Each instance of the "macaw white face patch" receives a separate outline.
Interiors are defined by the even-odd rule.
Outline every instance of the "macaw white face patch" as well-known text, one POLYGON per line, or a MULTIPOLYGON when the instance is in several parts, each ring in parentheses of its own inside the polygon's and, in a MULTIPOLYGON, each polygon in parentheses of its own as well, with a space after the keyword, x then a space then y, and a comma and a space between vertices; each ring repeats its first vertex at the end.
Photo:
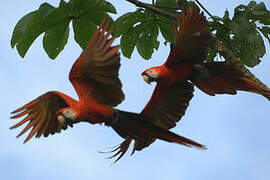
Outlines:
POLYGON ((70 109, 65 109, 67 110, 64 110, 62 114, 65 116, 63 117, 73 120, 77 119, 76 118, 76 116, 74 112, 70 109))

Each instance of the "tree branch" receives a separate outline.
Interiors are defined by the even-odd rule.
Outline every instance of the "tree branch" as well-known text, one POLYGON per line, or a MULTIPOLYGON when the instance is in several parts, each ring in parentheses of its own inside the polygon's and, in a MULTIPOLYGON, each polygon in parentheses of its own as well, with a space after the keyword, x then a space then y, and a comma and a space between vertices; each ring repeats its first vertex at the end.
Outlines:
POLYGON ((153 5, 157 8, 165 8, 169 9, 180 10, 180 9, 181 8, 172 6, 160 5, 153 5))
POLYGON ((163 15, 165 17, 173 19, 176 19, 176 16, 168 13, 150 4, 141 2, 136 0, 125 0, 127 1, 137 6, 137 7, 141 7, 146 9, 157 14, 163 15))
POLYGON ((197 0, 195 0, 198 5, 210 16, 214 21, 215 19, 215 18, 203 5, 197 0))

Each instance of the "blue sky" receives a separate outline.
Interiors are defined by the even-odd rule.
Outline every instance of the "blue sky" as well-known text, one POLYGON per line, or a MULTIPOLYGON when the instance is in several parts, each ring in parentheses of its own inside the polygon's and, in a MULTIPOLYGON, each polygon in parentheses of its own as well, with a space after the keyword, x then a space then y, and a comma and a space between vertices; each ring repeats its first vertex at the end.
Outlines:
MULTIPOLYGON (((85 124, 78 124, 73 128, 61 133, 47 138, 33 139, 26 144, 22 144, 24 137, 17 139, 15 137, 21 129, 10 131, 9 127, 18 121, 9 119, 9 115, 11 111, 50 90, 58 90, 76 98, 75 92, 68 79, 69 70, 81 51, 80 47, 74 42, 72 33, 67 45, 64 50, 55 61, 51 61, 43 50, 40 36, 34 43, 23 60, 15 50, 10 47, 10 41, 13 29, 18 20, 27 13, 36 9, 44 1, 6 1, 0 8, 1 37, 0 44, 1 53, 0 80, 2 85, 0 89, 1 103, 0 113, 1 117, 0 135, 2 144, 0 150, 0 179, 66 179, 86 179, 90 180, 101 179, 158 179, 182 179, 195 180, 204 179, 211 180, 222 179, 269 180, 270 176, 270 129, 270 102, 261 96, 244 92, 240 92, 235 96, 226 95, 213 97, 204 94, 197 89, 185 116, 173 131, 180 134, 193 139, 208 146, 208 150, 200 151, 175 144, 157 141, 148 148, 140 152, 136 152, 132 157, 127 155, 116 164, 110 165, 112 161, 104 158, 103 154, 98 154, 98 150, 105 151, 123 141, 113 130, 104 126, 85 124)), ((151 61, 145 61, 135 52, 129 60, 122 56, 120 74, 126 98, 119 108, 127 111, 140 112, 150 97, 154 87, 143 82, 140 73, 149 67, 163 63, 167 56, 169 49, 161 44, 158 52, 154 53, 151 61)), ((212 14, 221 16, 226 8, 231 12, 236 5, 250 2, 246 0, 231 1, 200 0, 212 14)), ((262 59, 262 63, 250 70, 265 83, 270 86, 270 63, 269 48, 267 44, 267 55, 262 59)), ((128 4, 124 0, 117 4, 118 13, 116 17, 136 8, 132 5, 128 4)), ((266 6, 270 9, 270 1, 265 1, 266 6)), ((55 5, 59 3, 56 1, 47 1, 55 5)))

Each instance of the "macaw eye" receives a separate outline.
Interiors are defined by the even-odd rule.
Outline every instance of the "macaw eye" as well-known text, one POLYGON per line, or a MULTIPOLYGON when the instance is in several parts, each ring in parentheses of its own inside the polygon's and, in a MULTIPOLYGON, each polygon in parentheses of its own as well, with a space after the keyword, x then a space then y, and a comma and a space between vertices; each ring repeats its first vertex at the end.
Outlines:
POLYGON ((151 74, 154 72, 151 70, 147 71, 151 74))
POLYGON ((68 109, 66 110, 64 110, 63 113, 64 117, 69 118, 74 120, 75 118, 76 120, 76 116, 72 110, 68 109))
POLYGON ((72 115, 73 112, 70 110, 65 110, 64 113, 67 117, 68 116, 72 115))

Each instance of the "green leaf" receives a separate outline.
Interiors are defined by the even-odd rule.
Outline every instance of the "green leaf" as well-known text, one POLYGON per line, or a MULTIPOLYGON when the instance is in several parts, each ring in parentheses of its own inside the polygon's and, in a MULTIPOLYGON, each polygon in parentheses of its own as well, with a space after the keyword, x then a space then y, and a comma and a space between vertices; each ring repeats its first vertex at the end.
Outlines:
POLYGON ((235 34, 243 37, 247 35, 247 34, 252 32, 254 29, 255 28, 251 26, 248 20, 248 19, 243 16, 236 16, 238 17, 234 17, 233 20, 229 25, 229 29, 235 34))
POLYGON ((176 38, 175 35, 175 33, 172 27, 173 26, 166 23, 159 23, 158 26, 159 24, 159 28, 162 35, 166 41, 167 42, 174 42, 176 38))
POLYGON ((162 35, 166 41, 167 42, 174 42, 176 38, 174 30, 172 25, 177 23, 175 22, 177 21, 169 19, 165 17, 159 15, 158 17, 159 19, 158 24, 160 31, 162 35))
POLYGON ((70 4, 73 10, 72 11, 76 14, 72 14, 77 16, 73 21, 73 25, 74 35, 75 41, 79 44, 81 48, 85 48, 88 43, 90 38, 96 30, 98 25, 102 22, 102 21, 106 16, 109 20, 109 27, 114 23, 113 19, 106 13, 108 12, 112 12, 112 13, 116 12, 114 7, 109 3, 107 1, 101 0, 80 0, 76 1, 71 1, 72 4, 70 4))
POLYGON ((79 44, 82 49, 84 49, 86 47, 88 43, 90 38, 96 30, 97 26, 93 21, 86 20, 82 19, 75 19, 73 22, 74 37, 75 41, 79 44))
POLYGON ((114 23, 113 19, 103 11, 89 11, 79 18, 73 20, 73 28, 75 41, 80 45, 80 47, 84 49, 88 43, 90 38, 96 30, 98 25, 100 25, 100 24, 105 17, 107 17, 109 22, 109 27, 114 23))
POLYGON ((116 13, 114 6, 110 3, 106 1, 102 0, 70 0, 68 4, 64 0, 60 0, 59 7, 54 7, 48 3, 44 3, 40 5, 39 9, 28 14, 21 18, 14 28, 13 34, 11 40, 11 45, 13 49, 15 45, 20 56, 24 57, 29 48, 36 38, 41 34, 45 32, 45 35, 43 41, 44 48, 50 58, 54 59, 63 49, 67 41, 69 33, 69 29, 68 25, 71 20, 76 21, 74 30, 75 34, 75 39, 81 47, 85 47, 85 45, 94 30, 93 27, 93 23, 97 25, 103 20, 105 16, 110 17, 110 26, 113 22, 112 18, 106 12, 116 13), (87 29, 87 25, 89 25, 91 29, 87 29), (85 21, 85 24, 81 23, 85 21))
POLYGON ((130 12, 131 13, 127 13, 119 17, 115 22, 115 31, 117 35, 118 36, 119 36, 130 29, 137 21, 138 23, 138 21, 136 17, 132 11, 132 13, 130 12))
POLYGON ((39 11, 37 10, 26 15, 17 23, 14 29, 11 41, 11 45, 13 49, 15 45, 17 49, 17 50, 21 57, 24 57, 29 48, 35 39, 42 33, 59 24, 63 22, 63 19, 57 19, 57 17, 55 17, 51 19, 44 20, 41 16, 39 11))
POLYGON ((61 0, 58 8, 54 7, 51 5, 47 3, 44 3, 40 5, 39 10, 41 16, 44 20, 53 21, 51 20, 68 19, 69 17, 71 9, 65 1, 61 0))
POLYGON ((121 46, 121 50, 124 56, 128 58, 130 58, 132 53, 134 49, 137 44, 139 36, 143 29, 143 28, 142 24, 140 24, 135 27, 130 29, 130 30, 125 32, 122 36, 120 42, 121 46))
POLYGON ((168 6, 173 8, 159 8, 161 9, 172 14, 176 14, 177 7, 179 9, 177 2, 174 0, 156 0, 156 1, 155 5, 160 6, 164 6, 164 7, 168 6))
POLYGON ((79 17, 84 15, 89 12, 97 12, 97 11, 113 13, 116 14, 116 10, 114 6, 110 3, 104 0, 72 0, 68 3, 72 10, 72 16, 75 17, 79 17))
POLYGON ((103 1, 103 2, 99 4, 96 8, 101 10, 107 12, 115 14, 117 14, 116 8, 109 2, 105 1, 103 1))
POLYGON ((262 26, 264 27, 258 28, 258 29, 264 36, 268 41, 270 45, 270 27, 266 26, 262 26))
POLYGON ((24 57, 27 51, 33 42, 38 36, 38 35, 42 33, 42 30, 40 30, 36 27, 41 26, 38 23, 40 19, 39 13, 38 11, 34 11, 34 12, 28 14, 21 19, 17 24, 14 29, 11 41, 11 45, 13 49, 16 44, 16 46, 17 50, 21 57, 24 57), (33 33, 27 33, 27 31, 30 31, 30 27, 37 28, 32 30, 33 33))
POLYGON ((229 28, 232 32, 234 35, 231 39, 232 49, 233 53, 238 57, 240 57, 244 64, 245 64, 250 67, 254 67, 256 65, 260 63, 260 58, 262 58, 265 53, 265 48, 263 40, 261 36, 258 32, 255 27, 250 24, 248 19, 244 16, 239 15, 234 17, 232 22, 230 23, 229 28))
POLYGON ((154 49, 158 50, 159 45, 159 41, 157 41, 158 32, 158 25, 152 22, 144 25, 145 26, 146 26, 142 32, 141 32, 138 40, 137 49, 140 55, 145 59, 150 59, 154 51, 154 49))
POLYGON ((43 3, 39 8, 39 10, 34 11, 22 17, 16 25, 14 29, 11 41, 11 45, 13 49, 16 45, 17 50, 21 57, 24 57, 29 48, 36 38, 41 34, 50 30, 50 29, 54 29, 55 27, 60 25, 67 21, 67 18, 65 12, 60 8, 56 8, 47 3, 43 3))
POLYGON ((140 23, 141 23, 149 21, 155 21, 155 18, 153 14, 148 11, 142 10, 144 9, 139 8, 134 12, 127 13, 123 15, 116 20, 116 27, 118 30, 116 31, 118 35, 119 35, 127 31, 131 28, 134 27, 135 24, 140 23))
POLYGON ((56 9, 56 8, 48 3, 44 3, 40 5, 39 10, 41 16, 44 17, 45 17, 49 14, 56 9))
POLYGON ((230 21, 229 14, 229 10, 228 12, 227 8, 224 14, 224 15, 221 20, 224 21, 222 22, 226 24, 230 23, 231 19, 230 21))
POLYGON ((67 21, 67 22, 54 27, 49 30, 45 32, 43 39, 43 46, 46 52, 51 59, 55 59, 60 52, 64 49, 64 47, 67 43, 69 35, 69 21, 67 21))
POLYGON ((121 35, 122 33, 121 42, 121 48, 123 55, 129 58, 130 58, 133 51, 136 46, 140 55, 145 59, 150 59, 152 54, 156 48, 156 50, 157 50, 159 46, 159 42, 157 40, 158 32, 158 20, 154 14, 148 11, 142 9, 138 9, 138 10, 132 13, 128 13, 122 16, 116 20, 116 31, 117 35, 121 35))
POLYGON ((33 11, 35 12, 32 12, 26 15, 22 18, 19 21, 16 25, 13 32, 11 42, 11 44, 12 47, 13 49, 16 44, 17 43, 22 39, 27 27, 29 24, 35 17, 38 12, 37 11, 33 11))
POLYGON ((113 24, 114 22, 112 18, 105 12, 101 11, 89 11, 78 18, 80 20, 86 20, 91 21, 97 25, 99 25, 105 17, 109 18, 110 24, 113 24))
POLYGON ((253 5, 252 4, 253 8, 252 6, 253 10, 252 13, 255 15, 259 15, 257 16, 264 15, 267 11, 267 10, 264 3, 263 2, 258 4, 259 5, 257 5, 251 2, 250 5, 252 3, 253 5))
POLYGON ((253 67, 260 63, 260 58, 262 58, 265 53, 265 49, 263 40, 260 35, 256 34, 257 33, 253 33, 248 37, 244 38, 240 38, 240 37, 236 35, 233 39, 232 41, 232 45, 233 53, 238 57, 240 57, 244 64, 248 66, 249 67, 253 67))
MULTIPOLYGON (((117 36, 122 35, 121 40, 121 49, 124 56, 130 58, 133 51, 136 46, 140 55, 145 59, 150 59, 154 51, 158 49, 159 45, 159 41, 157 41, 157 37, 160 30, 166 42, 175 42, 175 33, 172 27, 172 24, 176 24, 176 20, 173 20, 153 13, 143 9, 139 8, 134 12, 130 12, 123 15, 117 19, 115 24, 116 26, 116 32, 117 36)), ((176 6, 178 5, 174 2, 170 1, 165 1, 159 0, 161 1, 157 1, 157 5, 176 6)), ((170 11, 176 12, 176 9, 170 9, 170 11)))
POLYGON ((82 13, 83 2, 85 2, 85 0, 70 0, 68 3, 69 7, 70 5, 71 11, 71 16, 74 17, 78 17, 80 13, 82 13))
POLYGON ((68 17, 72 16, 72 10, 68 3, 67 4, 64 0, 60 0, 59 7, 58 9, 64 14, 66 14, 64 15, 68 17))
MULTIPOLYGON (((232 50, 232 51, 236 57, 239 57, 246 66, 253 67, 260 63, 261 59, 265 54, 265 47, 262 35, 270 42, 269 33, 270 35, 270 28, 266 25, 270 23, 270 13, 265 7, 264 3, 257 3, 252 1, 247 5, 240 5, 236 7, 234 11, 234 16, 230 20, 228 11, 226 11, 223 18, 216 18, 216 21, 209 22, 210 29, 224 44, 227 47, 232 50), (261 34, 258 32, 260 30, 261 34)), ((214 57, 215 51, 211 52, 207 61, 214 57)))
POLYGON ((265 4, 262 2, 258 4, 255 3, 257 2, 251 1, 249 4, 247 9, 245 10, 250 12, 247 12, 252 15, 251 18, 251 19, 255 19, 259 21, 261 23, 266 25, 270 25, 270 11, 267 10, 265 4))

